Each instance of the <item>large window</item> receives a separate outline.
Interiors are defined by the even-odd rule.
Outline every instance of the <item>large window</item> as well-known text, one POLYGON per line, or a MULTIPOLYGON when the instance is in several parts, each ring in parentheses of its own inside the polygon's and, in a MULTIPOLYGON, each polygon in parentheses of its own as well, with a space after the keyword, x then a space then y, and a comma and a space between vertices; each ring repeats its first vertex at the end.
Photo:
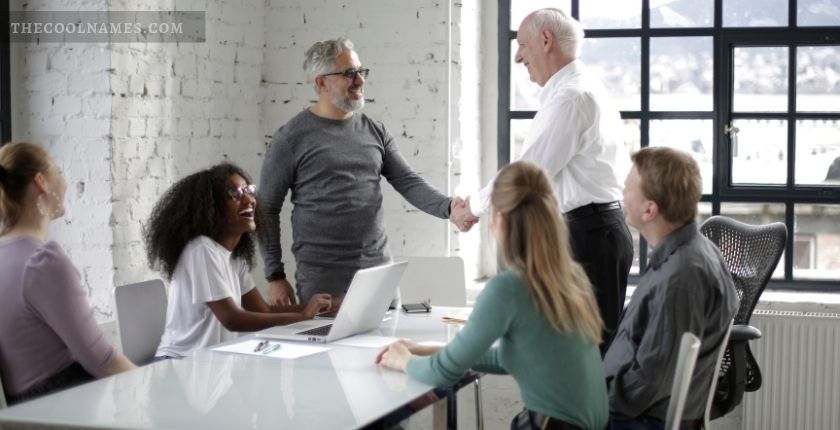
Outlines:
MULTIPOLYGON (((523 17, 537 8, 549 6, 564 9, 583 23, 586 35, 580 58, 602 79, 621 110, 626 145, 631 152, 647 146, 671 146, 691 153, 700 164, 704 191, 699 208, 700 221, 715 213, 753 223, 784 222, 790 232, 785 253, 770 287, 821 289, 836 288, 840 279, 840 38, 840 0, 560 0, 535 2, 531 0, 501 0, 500 5, 499 128, 498 155, 500 166, 517 157, 537 107, 536 85, 530 82, 523 66, 514 63, 516 30, 523 17)), ((647 264, 647 244, 633 231, 637 249, 632 275, 638 276, 647 264)))

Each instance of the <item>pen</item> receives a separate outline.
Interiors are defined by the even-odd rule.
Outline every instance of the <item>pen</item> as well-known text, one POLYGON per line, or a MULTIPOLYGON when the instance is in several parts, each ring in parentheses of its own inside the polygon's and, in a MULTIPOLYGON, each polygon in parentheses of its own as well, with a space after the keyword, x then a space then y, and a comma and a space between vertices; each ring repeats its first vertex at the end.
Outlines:
POLYGON ((267 347, 269 342, 267 340, 263 340, 258 343, 253 352, 255 352, 255 353, 260 351, 264 348, 267 347))
POLYGON ((264 355, 267 355, 280 349, 281 348, 281 344, 278 343, 262 351, 263 356, 264 355))

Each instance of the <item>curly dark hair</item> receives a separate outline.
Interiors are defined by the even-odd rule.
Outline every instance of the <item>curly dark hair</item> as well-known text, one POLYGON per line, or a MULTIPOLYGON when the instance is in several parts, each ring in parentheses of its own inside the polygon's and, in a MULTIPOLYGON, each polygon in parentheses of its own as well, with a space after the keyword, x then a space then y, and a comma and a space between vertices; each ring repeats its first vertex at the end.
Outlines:
MULTIPOLYGON (((181 254, 188 242, 200 235, 215 238, 221 235, 225 226, 224 207, 227 198, 226 189, 228 178, 235 174, 241 176, 248 184, 252 183, 250 177, 238 166, 228 163, 222 163, 187 176, 170 187, 159 200, 152 211, 149 221, 143 230, 148 260, 151 268, 162 271, 170 280, 181 254)), ((249 267, 253 267, 256 233, 245 233, 232 253, 234 257, 243 258, 249 267)), ((260 210, 255 210, 255 221, 259 227, 260 210)))

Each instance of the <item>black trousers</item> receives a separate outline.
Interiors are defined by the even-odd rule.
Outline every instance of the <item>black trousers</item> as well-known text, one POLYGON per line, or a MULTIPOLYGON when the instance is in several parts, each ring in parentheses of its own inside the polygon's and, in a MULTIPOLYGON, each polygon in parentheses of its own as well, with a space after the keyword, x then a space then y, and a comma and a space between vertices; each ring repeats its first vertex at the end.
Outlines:
POLYGON ((33 399, 58 391, 76 386, 88 382, 95 380, 79 363, 75 362, 67 367, 43 381, 30 388, 26 391, 15 396, 7 396, 7 400, 10 405, 33 399))
POLYGON ((604 324, 603 341, 600 346, 602 358, 617 328, 624 303, 629 272, 633 261, 633 243, 631 234, 625 222, 621 207, 603 212, 598 212, 582 217, 567 216, 572 251, 576 260, 583 266, 593 287, 604 324))

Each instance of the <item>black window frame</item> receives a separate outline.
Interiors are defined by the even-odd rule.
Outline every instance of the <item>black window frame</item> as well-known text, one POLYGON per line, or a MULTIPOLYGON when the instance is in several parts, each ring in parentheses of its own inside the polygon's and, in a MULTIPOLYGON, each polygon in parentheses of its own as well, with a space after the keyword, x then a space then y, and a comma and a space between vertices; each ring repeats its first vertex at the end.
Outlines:
MULTIPOLYGON (((620 111, 623 120, 639 120, 641 148, 649 145, 650 120, 674 119, 709 120, 713 121, 713 173, 711 194, 704 194, 700 201, 711 204, 713 216, 719 214, 721 203, 783 203, 785 207, 785 223, 789 232, 784 261, 784 279, 772 279, 767 288, 776 288, 817 291, 838 291, 838 280, 809 280, 793 278, 795 204, 836 204, 840 199, 840 187, 826 187, 795 185, 795 124, 797 119, 821 119, 840 120, 840 112, 796 112, 796 50, 791 48, 788 66, 788 111, 779 113, 732 113, 730 94, 733 84, 732 52, 734 46, 798 46, 839 45, 840 26, 800 27, 796 24, 798 0, 788 0, 788 24, 780 27, 723 27, 722 0, 714 0, 713 26, 706 28, 650 28, 650 0, 641 0, 641 27, 631 29, 585 29, 586 38, 637 37, 640 41, 641 96, 639 111, 620 111), (711 36, 713 41, 713 111, 650 111, 650 40, 657 37, 687 37, 692 36, 711 36), (778 118, 788 120, 787 184, 780 186, 731 185, 730 142, 723 129, 731 120, 751 117, 778 118)), ((516 39, 516 31, 511 30, 511 0, 500 0, 498 15, 499 88, 498 92, 497 155, 499 169, 510 162, 510 120, 534 118, 536 111, 510 110, 510 87, 511 41, 516 39)), ((639 259, 640 273, 644 272, 647 261, 647 248, 644 238, 640 236, 639 259)), ((571 15, 578 19, 580 0, 571 0, 571 15)), ((639 282, 640 274, 631 275, 631 283, 639 282)))

